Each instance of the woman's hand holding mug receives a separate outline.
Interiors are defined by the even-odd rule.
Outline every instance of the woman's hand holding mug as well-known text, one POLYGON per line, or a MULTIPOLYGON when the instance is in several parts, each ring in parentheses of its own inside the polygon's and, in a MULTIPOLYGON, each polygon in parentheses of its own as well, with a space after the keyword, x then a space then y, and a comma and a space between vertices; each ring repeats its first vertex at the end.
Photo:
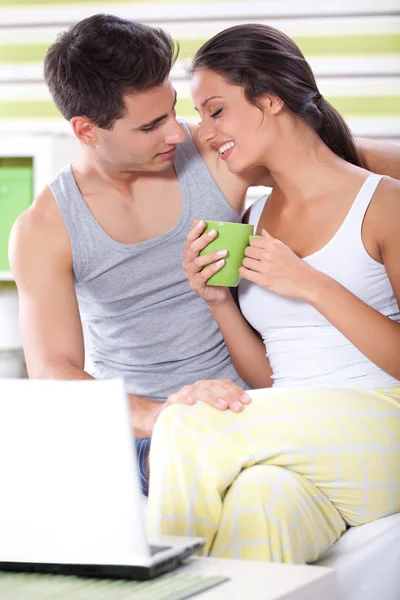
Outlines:
POLYGON ((207 224, 203 219, 193 223, 194 227, 188 235, 184 251, 184 259, 182 266, 191 288, 195 292, 210 305, 223 304, 229 296, 230 292, 228 287, 211 286, 206 284, 207 280, 224 266, 227 251, 225 250, 209 253, 201 256, 200 251, 204 249, 217 235, 217 231, 213 230, 202 236, 207 224))

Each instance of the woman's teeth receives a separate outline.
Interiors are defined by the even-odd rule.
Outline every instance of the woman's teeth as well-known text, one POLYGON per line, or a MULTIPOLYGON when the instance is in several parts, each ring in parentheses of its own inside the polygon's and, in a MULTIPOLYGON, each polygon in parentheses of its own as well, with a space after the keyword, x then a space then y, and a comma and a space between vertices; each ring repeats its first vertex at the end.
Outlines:
POLYGON ((235 142, 231 141, 218 148, 220 154, 224 154, 226 151, 235 146, 235 142))

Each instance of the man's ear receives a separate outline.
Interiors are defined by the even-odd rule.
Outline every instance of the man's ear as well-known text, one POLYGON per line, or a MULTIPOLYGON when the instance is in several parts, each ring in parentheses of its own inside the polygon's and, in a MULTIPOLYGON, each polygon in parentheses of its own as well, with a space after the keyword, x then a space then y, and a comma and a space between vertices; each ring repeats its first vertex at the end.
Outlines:
POLYGON ((71 119, 70 123, 75 134, 79 141, 88 146, 92 146, 96 145, 97 141, 97 126, 89 118, 82 116, 78 116, 71 119))

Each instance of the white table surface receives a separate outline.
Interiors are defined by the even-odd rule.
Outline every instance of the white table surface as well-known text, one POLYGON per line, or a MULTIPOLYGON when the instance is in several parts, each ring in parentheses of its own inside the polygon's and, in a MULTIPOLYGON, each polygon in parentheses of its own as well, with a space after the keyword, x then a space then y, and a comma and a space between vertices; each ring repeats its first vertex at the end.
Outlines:
POLYGON ((338 600, 338 595, 335 571, 331 568, 302 565, 287 565, 254 561, 246 561, 230 559, 204 558, 193 557, 177 570, 177 573, 212 575, 218 575, 230 577, 230 581, 221 584, 216 587, 195 596, 195 599, 215 600, 338 600))

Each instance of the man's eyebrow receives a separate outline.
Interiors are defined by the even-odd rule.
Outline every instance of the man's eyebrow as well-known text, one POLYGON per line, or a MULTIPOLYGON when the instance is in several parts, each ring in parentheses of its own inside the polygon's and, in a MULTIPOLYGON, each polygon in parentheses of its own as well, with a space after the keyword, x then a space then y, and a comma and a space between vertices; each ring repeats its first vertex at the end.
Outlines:
MULTIPOLYGON (((202 108, 204 108, 209 101, 213 99, 219 98, 223 98, 220 96, 212 96, 205 100, 201 105, 202 108)), ((198 110, 195 106, 194 109, 198 112, 199 112, 199 108, 198 110)))
MULTIPOLYGON (((142 124, 138 127, 135 129, 137 130, 154 127, 157 124, 161 121, 168 117, 168 114, 165 114, 158 117, 147 123, 142 124)), ((175 108, 177 101, 177 93, 175 90, 175 97, 173 105, 173 108, 175 108)))

